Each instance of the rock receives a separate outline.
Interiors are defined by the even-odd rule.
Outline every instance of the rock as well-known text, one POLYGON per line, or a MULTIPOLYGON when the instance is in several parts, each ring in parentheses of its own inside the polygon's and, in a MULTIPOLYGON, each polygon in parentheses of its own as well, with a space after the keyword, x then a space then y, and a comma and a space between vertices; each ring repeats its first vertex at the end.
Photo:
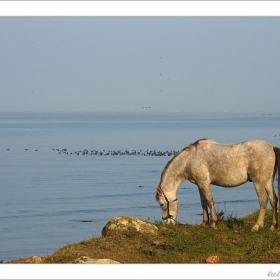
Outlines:
POLYGON ((206 263, 214 264, 219 262, 219 257, 217 256, 208 256, 210 257, 206 258, 205 262, 206 260, 206 263))
POLYGON ((41 263, 42 262, 42 258, 37 256, 34 256, 30 258, 36 263, 41 263))
POLYGON ((43 261, 41 257, 35 255, 31 257, 26 259, 27 262, 34 263, 39 264, 37 263, 42 263, 42 261, 43 261))
POLYGON ((93 259, 89 257, 85 256, 83 256, 75 260, 75 263, 84 264, 119 264, 119 262, 109 259, 93 259))
POLYGON ((153 234, 157 234, 158 230, 156 226, 149 222, 143 220, 139 218, 135 217, 120 216, 112 219, 106 224, 102 230, 102 236, 105 237, 111 236, 115 236, 120 232, 126 231, 129 230, 135 230, 142 233, 153 234))

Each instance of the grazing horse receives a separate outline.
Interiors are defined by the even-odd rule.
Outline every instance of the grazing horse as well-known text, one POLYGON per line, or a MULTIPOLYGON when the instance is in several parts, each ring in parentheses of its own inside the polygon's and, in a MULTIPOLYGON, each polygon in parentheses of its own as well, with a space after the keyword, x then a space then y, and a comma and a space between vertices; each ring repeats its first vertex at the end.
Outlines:
POLYGON ((253 182, 259 200, 260 208, 260 212, 257 221, 251 231, 256 231, 264 225, 264 219, 267 203, 269 198, 272 209, 272 225, 270 229, 273 230, 278 227, 277 210, 277 198, 273 186, 274 177, 278 167, 278 197, 280 186, 280 148, 275 147, 268 143, 261 140, 253 140, 231 144, 221 144, 209 139, 201 139, 186 147, 169 161, 162 172, 159 186, 156 189, 156 199, 159 203, 162 211, 162 218, 168 224, 175 224, 178 211, 179 203, 177 196, 177 192, 183 181, 188 180, 197 185, 199 190, 203 212, 203 220, 202 225, 207 225, 209 222, 208 206, 209 207, 211 216, 211 227, 215 229, 218 219, 214 206, 214 202, 210 186, 211 184, 223 187, 235 187, 243 184, 248 181, 253 182))

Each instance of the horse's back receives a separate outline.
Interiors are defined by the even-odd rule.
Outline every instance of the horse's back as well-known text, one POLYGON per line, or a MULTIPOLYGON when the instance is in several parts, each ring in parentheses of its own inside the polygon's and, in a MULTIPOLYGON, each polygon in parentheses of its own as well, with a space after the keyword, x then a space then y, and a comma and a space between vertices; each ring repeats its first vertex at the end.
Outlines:
POLYGON ((204 176, 208 176, 212 184, 227 186, 235 186, 243 184, 249 180, 266 180, 273 176, 275 161, 275 154, 272 145, 262 140, 252 140, 230 144, 224 144, 218 143, 209 139, 204 139, 196 144, 196 151, 194 154, 192 172, 199 172, 199 167, 204 174, 204 176))
POLYGON ((197 146, 197 150, 204 154, 206 157, 210 155, 212 157, 221 159, 222 157, 229 160, 236 159, 246 159, 250 161, 253 159, 258 160, 265 158, 262 157, 275 159, 273 147, 271 144, 262 140, 251 140, 230 144, 223 144, 213 141, 209 139, 202 140, 197 146))

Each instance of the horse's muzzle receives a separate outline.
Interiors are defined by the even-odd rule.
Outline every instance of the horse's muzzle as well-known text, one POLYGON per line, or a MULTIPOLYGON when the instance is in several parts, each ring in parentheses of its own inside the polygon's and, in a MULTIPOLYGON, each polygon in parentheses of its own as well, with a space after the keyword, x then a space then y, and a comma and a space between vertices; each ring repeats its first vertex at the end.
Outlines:
POLYGON ((165 217, 162 217, 162 220, 167 224, 176 224, 177 223, 175 219, 174 219, 172 215, 169 215, 165 217))

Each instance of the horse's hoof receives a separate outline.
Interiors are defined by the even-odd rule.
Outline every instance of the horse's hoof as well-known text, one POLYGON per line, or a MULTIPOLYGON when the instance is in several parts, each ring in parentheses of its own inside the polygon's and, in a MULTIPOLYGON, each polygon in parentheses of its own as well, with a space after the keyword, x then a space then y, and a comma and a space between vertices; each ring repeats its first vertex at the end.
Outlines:
POLYGON ((276 228, 273 224, 270 228, 271 231, 274 231, 276 228))
POLYGON ((218 229, 216 225, 211 225, 211 227, 212 229, 217 230, 218 229))
POLYGON ((202 221, 201 226, 207 226, 208 224, 208 222, 203 222, 202 221))
POLYGON ((258 225, 254 225, 251 229, 251 232, 255 232, 259 230, 259 226, 258 225))

